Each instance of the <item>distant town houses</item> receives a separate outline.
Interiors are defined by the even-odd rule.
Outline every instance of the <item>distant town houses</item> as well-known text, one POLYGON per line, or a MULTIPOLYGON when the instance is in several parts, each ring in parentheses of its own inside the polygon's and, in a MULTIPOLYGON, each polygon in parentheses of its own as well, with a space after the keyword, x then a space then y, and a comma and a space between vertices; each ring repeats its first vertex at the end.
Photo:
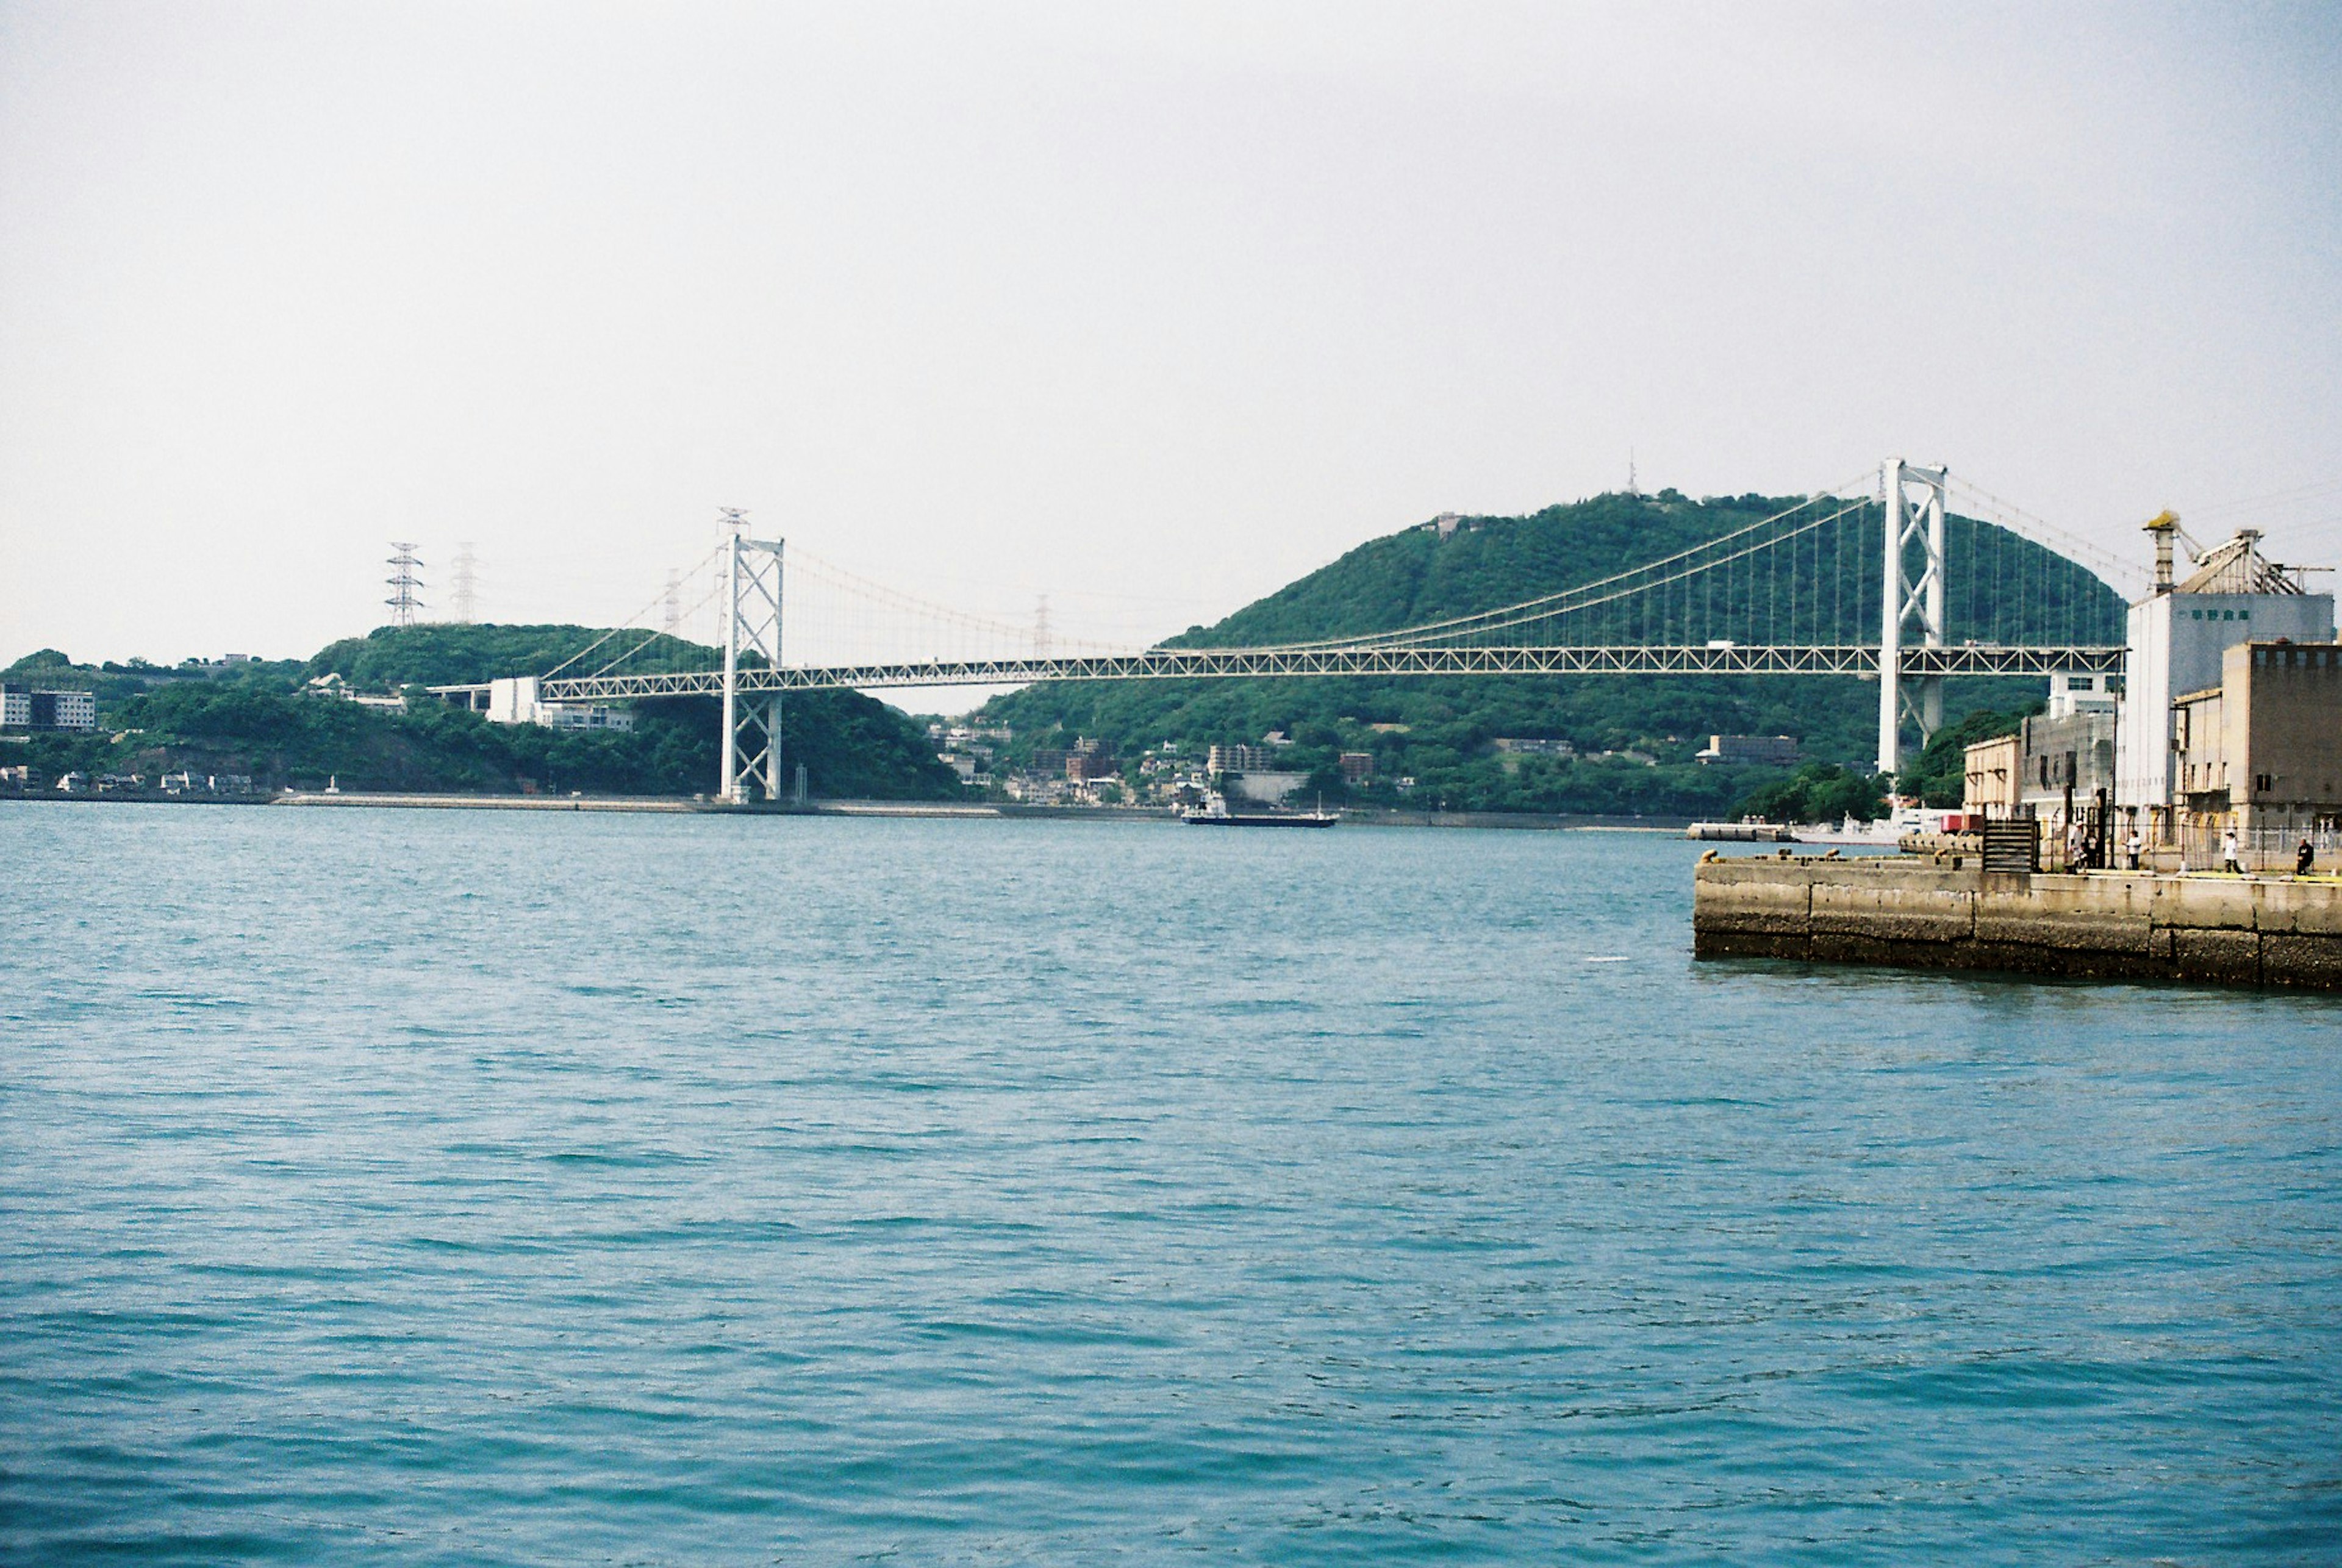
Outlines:
POLYGON ((953 770, 965 786, 988 790, 995 783, 994 766, 999 746, 1006 745, 1012 734, 1003 726, 981 727, 932 722, 926 727, 929 741, 937 746, 936 758, 953 770))
MULTIPOLYGON (((161 774, 151 782, 141 773, 104 772, 95 775, 75 769, 57 777, 53 787, 55 792, 68 794, 159 793, 169 796, 246 795, 257 793, 252 774, 195 774, 186 770, 161 774)), ((30 784, 29 765, 21 765, 11 769, 0 768, 0 784, 30 784)))
POLYGON ((255 793, 255 780, 250 774, 198 774, 182 769, 179 773, 164 774, 158 782, 162 790, 174 794, 246 794, 255 793))
POLYGON ((1172 808, 1199 804, 1213 784, 1203 766, 1176 742, 1165 741, 1132 758, 1118 756, 1110 744, 1100 737, 1077 736, 1067 745, 1034 747, 1018 765, 1007 761, 1014 735, 1006 727, 981 728, 930 724, 928 736, 940 746, 936 755, 971 785, 1009 801, 1033 805, 1172 808))
MULTIPOLYGON (((938 758, 953 767, 964 782, 1006 799, 1032 804, 1179 807, 1201 804, 1212 793, 1259 804, 1289 804, 1309 791, 1386 799, 1406 796, 1418 786, 1413 774, 1387 775, 1374 750, 1303 744, 1286 729, 1268 730, 1256 741, 1222 740, 1195 749, 1166 739, 1134 758, 1116 756, 1107 742, 1080 735, 1066 744, 1036 746, 1024 753, 1021 766, 1006 760, 1015 753, 1005 732, 994 737, 998 750, 982 748, 970 729, 936 722, 927 727, 938 758)), ((1509 773, 1530 758, 1568 763, 1581 755, 1574 743, 1556 736, 1496 737, 1484 745, 1509 773)), ((1636 766, 1657 766, 1660 759, 1652 751, 1628 747, 1595 753, 1592 761, 1636 766)), ((1397 722, 1350 723, 1377 735, 1406 734, 1408 726, 1397 722)))
POLYGON ((947 725, 940 722, 932 722, 927 726, 927 734, 930 740, 950 749, 960 749, 1006 744, 1013 737, 1011 730, 1006 726, 974 727, 966 725, 947 725))

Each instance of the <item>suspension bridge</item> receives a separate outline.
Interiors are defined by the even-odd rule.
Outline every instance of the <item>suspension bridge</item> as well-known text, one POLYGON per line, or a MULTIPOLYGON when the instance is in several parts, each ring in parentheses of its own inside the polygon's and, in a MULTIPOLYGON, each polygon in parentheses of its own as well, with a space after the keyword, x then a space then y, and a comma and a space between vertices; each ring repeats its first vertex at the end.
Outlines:
MULTIPOLYGON (((783 543, 749 537, 742 513, 727 510, 726 540, 693 570, 698 610, 713 605, 720 622, 721 668, 686 671, 627 669, 661 637, 630 623, 527 683, 532 702, 579 704, 684 695, 719 696, 724 709, 718 797, 737 804, 782 797, 782 700, 788 692, 959 687, 1058 681, 1572 675, 1852 675, 1878 682, 1878 770, 1897 771, 1907 722, 1925 739, 1943 724, 1943 683, 1957 676, 2119 675, 2125 657, 2118 625, 2072 589, 2076 566, 2117 579, 2130 569, 1971 484, 1899 459, 1744 525, 1621 572, 1514 604, 1390 629, 1254 646, 1098 646, 1052 642, 1044 624, 1025 627, 917 599, 797 552, 787 559, 800 595, 785 609, 783 543), (882 621, 926 641, 920 657, 876 650, 872 632, 882 621), (823 647, 820 661, 785 657, 784 622, 796 648, 823 647), (1877 641, 1846 635, 1852 626, 1877 627, 1877 641), (823 606, 857 605, 850 622, 823 606)), ((678 582, 636 620, 664 614, 669 633, 682 622, 678 582)), ((481 706, 489 685, 433 688, 481 706)))

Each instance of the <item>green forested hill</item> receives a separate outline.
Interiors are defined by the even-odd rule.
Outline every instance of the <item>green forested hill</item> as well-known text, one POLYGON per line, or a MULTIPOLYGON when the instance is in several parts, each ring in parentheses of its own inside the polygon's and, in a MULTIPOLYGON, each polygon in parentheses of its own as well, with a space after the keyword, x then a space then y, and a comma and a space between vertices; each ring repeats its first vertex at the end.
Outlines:
MULTIPOLYGON (((91 736, 37 736, 9 753, 50 784, 64 772, 245 774, 263 786, 317 787, 335 778, 344 789, 515 791, 527 785, 555 792, 687 794, 712 791, 717 770, 719 705, 713 697, 668 698, 637 704, 632 733, 586 733, 489 724, 475 714, 419 698, 404 712, 372 708, 307 691, 306 679, 333 673, 360 690, 388 693, 412 686, 462 684, 553 666, 602 635, 598 629, 572 626, 427 625, 381 630, 329 645, 304 665, 237 666, 225 673, 143 666, 76 666, 49 649, 23 660, 9 673, 96 688, 102 732, 91 736)), ((784 713, 786 764, 806 766, 811 794, 833 798, 946 799, 961 793, 957 781, 906 716, 855 692, 792 695, 784 713)), ((720 661, 716 651, 663 636, 626 666, 630 670, 706 668, 720 661)), ((615 639, 581 666, 589 669, 642 638, 641 633, 615 639)))
POLYGON ((635 631, 608 636, 603 629, 570 624, 507 625, 492 624, 434 624, 380 628, 367 635, 331 643, 306 662, 310 676, 335 674, 364 690, 395 690, 409 684, 433 685, 473 683, 521 674, 543 674, 576 658, 565 674, 586 674, 625 654, 626 674, 717 668, 721 651, 671 636, 635 631), (575 657, 599 641, 601 645, 582 658, 575 657))
MULTIPOLYGON (((1696 766, 1690 758, 1712 732, 1797 735, 1808 759, 1865 767, 1875 750, 1876 684, 1849 678, 1529 678, 1046 683, 994 700, 982 717, 1015 727, 1021 748, 1078 734, 1107 738, 1125 757, 1168 740, 1190 748, 1284 731, 1299 742, 1290 759, 1335 792, 1331 765, 1342 749, 1373 752, 1377 783, 1365 796, 1396 802, 1400 776, 1417 780, 1411 797, 1471 808, 1704 814, 1722 811, 1776 775, 1758 770, 1696 766), (1570 741, 1577 759, 1496 755, 1497 736, 1570 741), (1633 750, 1657 762, 1598 754, 1633 750)), ((1466 518, 1449 536, 1419 527, 1372 541, 1211 627, 1196 627, 1169 642, 1186 645, 1258 645, 1390 630, 1498 607, 1588 583, 1731 534, 1797 503, 1753 494, 1696 502, 1665 491, 1653 497, 1609 494, 1520 517, 1466 518)), ((1741 641, 1876 643, 1878 620, 1876 513, 1817 533, 1799 544, 1801 570, 1721 575, 1675 626, 1729 627, 1741 641)), ((1955 518, 1949 544, 1962 563, 1949 607, 1952 637, 2120 640, 2119 596, 2087 571, 1991 524, 1955 518)), ((2035 684, 1969 680, 1947 692, 1949 717, 1977 707, 2023 707, 2035 684)), ((1666 629, 1621 624, 1616 640, 1636 641, 1666 629)))

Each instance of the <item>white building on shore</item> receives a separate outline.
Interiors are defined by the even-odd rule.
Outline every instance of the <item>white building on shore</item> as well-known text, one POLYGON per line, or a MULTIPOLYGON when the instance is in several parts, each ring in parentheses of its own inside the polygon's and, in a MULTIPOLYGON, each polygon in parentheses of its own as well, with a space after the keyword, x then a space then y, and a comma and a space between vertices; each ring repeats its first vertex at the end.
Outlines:
POLYGON ((538 677, 528 676, 495 680, 486 684, 485 704, 474 704, 491 724, 528 724, 558 729, 624 732, 633 729, 632 712, 598 704, 550 702, 538 699, 538 677))

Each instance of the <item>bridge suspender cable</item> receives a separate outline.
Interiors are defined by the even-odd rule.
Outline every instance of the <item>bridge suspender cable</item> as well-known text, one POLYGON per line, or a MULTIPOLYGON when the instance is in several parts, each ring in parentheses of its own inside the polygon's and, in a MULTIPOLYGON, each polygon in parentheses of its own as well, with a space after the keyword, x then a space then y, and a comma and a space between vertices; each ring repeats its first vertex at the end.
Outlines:
MULTIPOLYGON (((607 630, 601 635, 545 673, 540 679, 551 679, 630 628, 637 629, 635 624, 664 603, 667 591, 663 588, 657 595, 621 624, 607 630)), ((712 564, 722 553, 723 546, 719 545, 690 568, 686 576, 690 577, 712 564)))
POLYGON ((1838 498, 1835 493, 1850 487, 1855 481, 1848 481, 1771 515, 1664 557, 1606 577, 1512 604, 1458 617, 1354 636, 1276 644, 1283 647, 1302 648, 1362 645, 1375 640, 1412 639, 1494 618, 1514 616, 1535 608, 1591 594, 1716 550, 1815 506, 1838 498))

